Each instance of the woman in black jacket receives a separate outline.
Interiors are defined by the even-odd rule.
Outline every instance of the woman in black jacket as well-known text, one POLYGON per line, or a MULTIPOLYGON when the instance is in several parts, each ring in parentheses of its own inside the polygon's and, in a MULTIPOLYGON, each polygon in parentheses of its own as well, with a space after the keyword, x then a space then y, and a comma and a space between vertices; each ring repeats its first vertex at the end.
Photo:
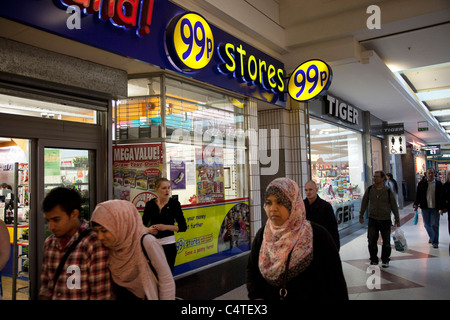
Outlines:
POLYGON ((174 267, 177 253, 174 232, 184 232, 187 230, 187 226, 181 207, 181 205, 178 200, 171 198, 171 190, 170 181, 165 178, 160 178, 155 180, 155 189, 157 193, 157 197, 147 202, 144 211, 143 218, 143 224, 148 227, 148 232, 152 234, 156 237, 163 248, 169 265, 172 271, 174 267))
POLYGON ((299 187, 294 181, 287 178, 278 178, 271 182, 266 190, 266 200, 264 206, 268 219, 266 226, 259 230, 253 242, 247 268, 247 283, 248 295, 250 299, 258 299, 277 300, 281 299, 292 300, 314 300, 321 299, 348 300, 347 288, 338 251, 332 238, 328 231, 319 225, 306 220, 304 205, 299 187))

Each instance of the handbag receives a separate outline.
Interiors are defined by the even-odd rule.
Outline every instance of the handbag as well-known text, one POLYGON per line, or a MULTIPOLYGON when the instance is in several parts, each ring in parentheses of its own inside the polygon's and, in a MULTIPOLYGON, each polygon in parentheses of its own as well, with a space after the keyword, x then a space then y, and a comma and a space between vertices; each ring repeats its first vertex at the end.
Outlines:
POLYGON ((286 296, 287 296, 288 292, 286 288, 287 281, 288 275, 288 269, 293 249, 289 252, 289 253, 287 258, 284 275, 283 276, 283 284, 279 292, 280 296, 280 300, 285 300, 286 296))
POLYGON ((58 279, 61 273, 66 261, 71 253, 77 246, 82 239, 93 231, 89 228, 79 234, 78 238, 72 243, 65 253, 58 266, 55 273, 53 285, 53 292, 56 285, 58 279))

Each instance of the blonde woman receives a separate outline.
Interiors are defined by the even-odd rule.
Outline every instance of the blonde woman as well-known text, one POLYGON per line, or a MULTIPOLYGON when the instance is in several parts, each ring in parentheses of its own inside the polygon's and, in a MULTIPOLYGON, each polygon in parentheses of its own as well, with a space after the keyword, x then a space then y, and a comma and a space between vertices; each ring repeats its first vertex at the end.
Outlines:
POLYGON ((155 236, 163 247, 169 265, 172 271, 173 270, 175 263, 177 252, 175 240, 175 232, 185 232, 187 228, 186 222, 179 201, 171 197, 171 184, 169 180, 165 178, 160 178, 155 181, 155 189, 157 193, 157 197, 147 202, 144 211, 142 219, 143 224, 148 228, 148 232, 155 236))

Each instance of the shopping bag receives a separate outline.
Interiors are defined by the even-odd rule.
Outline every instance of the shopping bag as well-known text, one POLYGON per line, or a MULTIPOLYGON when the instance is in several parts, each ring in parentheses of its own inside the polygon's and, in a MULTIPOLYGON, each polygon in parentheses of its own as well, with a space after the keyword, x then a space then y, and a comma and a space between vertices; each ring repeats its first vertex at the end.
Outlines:
POLYGON ((407 243, 404 232, 401 228, 396 228, 394 232, 392 233, 392 237, 394 241, 394 244, 396 251, 403 252, 407 252, 408 248, 407 243))
POLYGON ((413 219, 413 225, 417 225, 418 221, 418 211, 417 210, 413 213, 415 213, 415 215, 413 219))

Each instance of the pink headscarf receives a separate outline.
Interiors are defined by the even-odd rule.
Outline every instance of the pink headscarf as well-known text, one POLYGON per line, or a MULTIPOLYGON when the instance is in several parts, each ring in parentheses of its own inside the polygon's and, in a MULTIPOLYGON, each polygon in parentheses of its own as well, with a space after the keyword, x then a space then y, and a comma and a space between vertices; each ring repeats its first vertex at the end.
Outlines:
POLYGON ((106 229, 115 237, 115 241, 109 252, 109 266, 113 280, 118 285, 126 288, 142 299, 147 298, 155 297, 155 288, 157 293, 157 285, 141 247, 141 238, 147 231, 142 222, 142 218, 134 205, 128 201, 120 200, 110 200, 97 205, 92 215, 91 221, 101 225, 106 229))
POLYGON ((266 192, 270 190, 275 190, 282 193, 290 202, 291 206, 290 216, 284 224, 280 226, 274 225, 270 219, 268 219, 264 232, 259 258, 259 267, 262 275, 268 282, 274 285, 280 285, 286 268, 286 263, 288 255, 292 250, 291 259, 289 265, 288 280, 294 277, 308 267, 312 259, 313 239, 313 233, 311 224, 306 218, 306 214, 303 201, 300 190, 296 182, 287 178, 279 178, 272 181, 267 188, 266 192))

